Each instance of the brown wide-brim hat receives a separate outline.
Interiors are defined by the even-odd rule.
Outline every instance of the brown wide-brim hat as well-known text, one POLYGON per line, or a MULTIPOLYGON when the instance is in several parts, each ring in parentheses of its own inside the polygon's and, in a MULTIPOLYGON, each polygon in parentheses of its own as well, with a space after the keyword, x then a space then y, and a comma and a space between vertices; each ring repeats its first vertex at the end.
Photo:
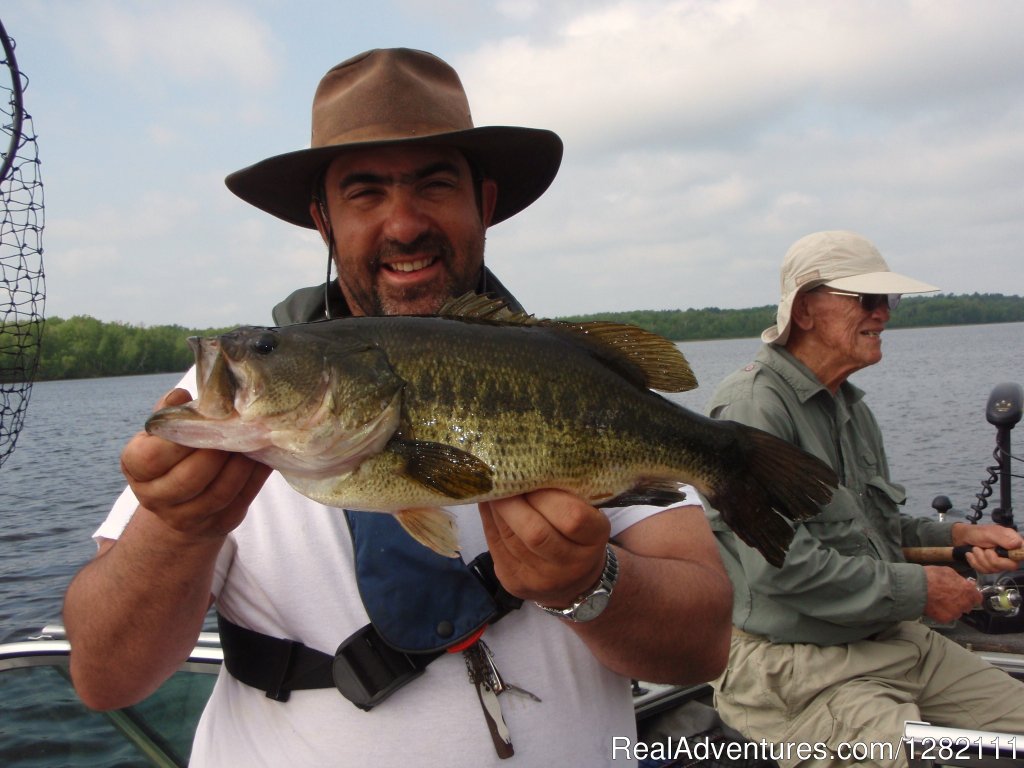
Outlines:
POLYGON ((549 187, 557 172, 562 158, 562 141, 549 130, 506 126, 474 127, 466 95, 456 71, 431 53, 403 48, 370 50, 333 67, 322 79, 313 98, 311 147, 272 157, 226 176, 227 188, 249 203, 288 222, 310 228, 315 226, 308 207, 321 173, 337 154, 353 148, 414 144, 459 148, 484 176, 497 182, 498 192, 492 224, 508 218, 531 204, 549 187))

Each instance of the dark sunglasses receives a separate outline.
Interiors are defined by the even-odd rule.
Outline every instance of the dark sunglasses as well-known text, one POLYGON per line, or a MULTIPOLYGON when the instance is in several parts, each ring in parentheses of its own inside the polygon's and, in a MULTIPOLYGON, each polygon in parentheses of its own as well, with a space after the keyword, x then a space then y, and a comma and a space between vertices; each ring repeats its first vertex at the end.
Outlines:
POLYGON ((860 293, 843 291, 822 287, 819 291, 830 294, 857 298, 862 308, 868 312, 872 312, 886 304, 891 312, 896 309, 901 301, 902 295, 897 293, 889 294, 878 294, 860 293))

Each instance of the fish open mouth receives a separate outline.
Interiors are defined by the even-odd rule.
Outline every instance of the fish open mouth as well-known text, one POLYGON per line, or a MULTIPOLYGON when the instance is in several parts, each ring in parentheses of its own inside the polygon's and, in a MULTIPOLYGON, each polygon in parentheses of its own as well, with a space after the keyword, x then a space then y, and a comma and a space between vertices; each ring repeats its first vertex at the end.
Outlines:
POLYGON ((210 419, 221 419, 228 418, 236 414, 234 398, 238 383, 230 369, 218 339, 191 337, 187 340, 195 353, 198 397, 194 407, 200 414, 210 419))

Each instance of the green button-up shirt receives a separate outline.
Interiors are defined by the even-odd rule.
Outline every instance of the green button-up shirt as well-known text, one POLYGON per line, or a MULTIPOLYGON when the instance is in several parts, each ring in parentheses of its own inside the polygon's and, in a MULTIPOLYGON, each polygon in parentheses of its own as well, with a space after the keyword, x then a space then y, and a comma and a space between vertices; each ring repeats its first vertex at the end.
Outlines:
POLYGON ((807 368, 783 348, 765 344, 751 364, 729 376, 717 389, 707 407, 710 416, 741 422, 777 435, 825 461, 839 474, 841 486, 819 516, 799 525, 782 569, 776 569, 734 535, 715 510, 708 507, 709 519, 734 588, 733 624, 740 629, 768 637, 773 642, 803 642, 829 646, 863 639, 899 621, 921 618, 927 597, 924 567, 904 561, 901 546, 950 546, 952 524, 908 516, 897 509, 906 499, 904 487, 891 481, 881 433, 860 389, 846 381, 834 397, 807 368))

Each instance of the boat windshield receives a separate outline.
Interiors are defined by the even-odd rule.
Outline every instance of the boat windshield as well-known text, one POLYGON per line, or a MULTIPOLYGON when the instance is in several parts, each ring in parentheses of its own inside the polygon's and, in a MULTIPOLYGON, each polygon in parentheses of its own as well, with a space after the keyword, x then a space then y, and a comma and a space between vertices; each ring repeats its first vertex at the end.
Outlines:
POLYGON ((68 673, 67 643, 61 640, 44 640, 0 646, 0 765, 21 768, 48 768, 57 764, 71 768, 119 766, 187 766, 196 725, 215 682, 220 660, 219 652, 195 655, 154 694, 135 706, 109 712, 96 712, 85 707, 74 692, 68 673))

